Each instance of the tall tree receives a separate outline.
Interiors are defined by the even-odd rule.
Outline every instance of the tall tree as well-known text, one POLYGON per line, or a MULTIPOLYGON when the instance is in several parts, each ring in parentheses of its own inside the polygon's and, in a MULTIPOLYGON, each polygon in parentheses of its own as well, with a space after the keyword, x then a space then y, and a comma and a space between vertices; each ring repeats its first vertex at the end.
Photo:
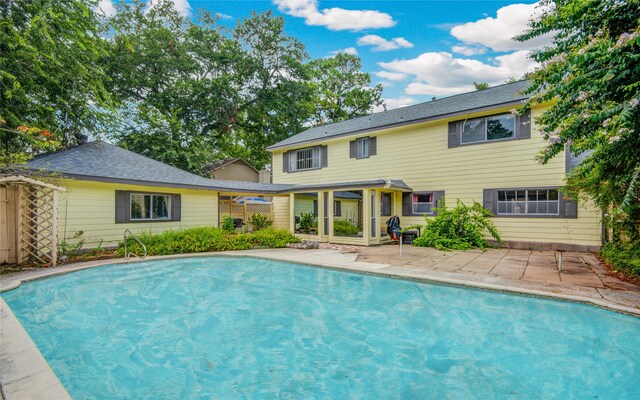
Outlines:
POLYGON ((105 60, 108 72, 112 79, 110 88, 123 102, 120 111, 123 123, 115 134, 116 140, 124 147, 175 166, 200 174, 210 160, 239 155, 247 157, 259 167, 270 161, 265 147, 299 130, 305 115, 298 117, 298 99, 308 97, 301 74, 304 49, 298 41, 284 33, 284 20, 268 13, 252 15, 232 30, 223 29, 208 13, 195 22, 183 16, 176 10, 172 1, 156 1, 151 9, 141 2, 119 4, 110 26, 113 31, 109 49, 110 56, 105 60))
POLYGON ((308 64, 311 88, 313 94, 312 103, 313 112, 310 119, 311 125, 321 125, 370 114, 376 106, 383 106, 382 93, 382 85, 370 86, 371 80, 370 74, 361 71, 362 67, 360 58, 350 54, 338 53, 333 57, 314 60, 308 64))
POLYGON ((224 134, 235 117, 234 108, 240 100, 236 91, 234 66, 239 59, 240 49, 231 41, 212 27, 214 23, 206 14, 199 25, 178 13, 172 1, 160 1, 149 7, 143 2, 117 4, 117 13, 111 18, 108 33, 112 36, 109 42, 109 56, 104 59, 105 67, 111 79, 109 88, 121 102, 119 112, 122 123, 113 136, 123 147, 166 163, 188 170, 199 172, 203 165, 211 159, 215 151, 219 135, 224 134))
POLYGON ((621 233, 632 239, 640 240, 640 88, 640 3, 636 1, 592 0, 586 1, 568 0, 544 1, 546 9, 540 20, 531 22, 529 31, 517 38, 524 41, 554 31, 554 45, 535 52, 532 57, 543 66, 529 76, 533 83, 528 92, 533 93, 530 104, 549 102, 550 106, 538 120, 548 144, 539 157, 545 163, 568 147, 572 153, 589 155, 568 177, 567 186, 574 193, 590 196, 606 213, 606 221, 614 226, 616 236, 621 233))
POLYGON ((96 2, 81 0, 11 0, 0 3, 0 154, 3 164, 25 161, 29 157, 39 152, 53 149, 59 145, 71 146, 83 135, 100 133, 105 127, 105 117, 111 104, 111 98, 104 85, 106 77, 98 61, 105 53, 104 44, 99 35, 99 20, 91 8, 96 2))

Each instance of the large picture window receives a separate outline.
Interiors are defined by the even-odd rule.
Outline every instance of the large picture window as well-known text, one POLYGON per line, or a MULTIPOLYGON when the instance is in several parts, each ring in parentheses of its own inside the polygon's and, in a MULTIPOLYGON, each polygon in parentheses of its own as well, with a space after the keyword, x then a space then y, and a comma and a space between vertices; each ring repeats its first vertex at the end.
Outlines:
POLYGON ((560 209, 560 201, 559 194, 557 189, 530 189, 526 190, 499 190, 497 198, 497 215, 559 215, 560 209))
POLYGON ((130 218, 132 221, 139 220, 170 220, 171 218, 170 212, 171 206, 171 196, 162 194, 151 194, 131 193, 130 198, 130 218))
POLYGON ((321 164, 321 147, 313 147, 298 150, 291 152, 289 156, 289 171, 296 171, 320 168, 321 164))
POLYGON ((471 119, 464 121, 462 128, 461 139, 461 144, 477 143, 482 142, 515 138, 515 116, 511 114, 503 114, 494 116, 471 119))

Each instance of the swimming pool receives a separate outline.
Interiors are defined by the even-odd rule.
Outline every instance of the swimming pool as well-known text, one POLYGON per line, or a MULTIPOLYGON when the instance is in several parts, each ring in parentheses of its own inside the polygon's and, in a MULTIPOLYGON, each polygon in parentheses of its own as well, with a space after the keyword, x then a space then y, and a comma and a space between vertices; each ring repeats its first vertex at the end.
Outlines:
POLYGON ((640 319, 580 304, 365 275, 252 258, 209 257, 186 258, 99 267, 27 283, 2 295, 71 395, 78 399, 319 398, 516 398, 640 398, 640 319))

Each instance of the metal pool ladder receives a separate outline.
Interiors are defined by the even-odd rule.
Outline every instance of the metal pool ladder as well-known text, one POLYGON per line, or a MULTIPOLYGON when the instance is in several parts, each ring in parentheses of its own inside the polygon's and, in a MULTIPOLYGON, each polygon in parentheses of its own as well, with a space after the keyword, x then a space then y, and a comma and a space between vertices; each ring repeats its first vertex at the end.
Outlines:
POLYGON ((128 258, 132 255, 139 258, 145 259, 147 255, 147 251, 146 246, 139 240, 140 239, 128 229, 127 228, 124 232, 124 255, 125 259, 130 259, 128 258), (136 254, 132 252, 127 252, 127 234, 132 238, 142 247, 143 251, 144 252, 142 257, 141 257, 136 254))

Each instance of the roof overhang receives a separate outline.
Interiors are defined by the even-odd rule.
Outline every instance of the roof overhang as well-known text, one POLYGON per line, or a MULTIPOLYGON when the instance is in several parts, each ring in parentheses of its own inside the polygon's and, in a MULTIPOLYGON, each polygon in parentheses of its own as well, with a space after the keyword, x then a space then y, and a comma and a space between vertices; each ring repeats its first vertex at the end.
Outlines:
POLYGON ((380 188, 404 192, 411 192, 413 189, 401 180, 391 179, 376 179, 371 180, 348 182, 341 182, 333 183, 315 184, 297 185, 286 191, 290 193, 303 193, 312 191, 341 190, 358 190, 376 188, 380 188))
POLYGON ((211 185, 211 186, 185 184, 164 182, 137 180, 109 177, 84 175, 76 174, 66 174, 62 173, 59 177, 66 179, 72 179, 84 181, 90 181, 108 183, 116 183, 132 185, 162 187, 189 189, 200 190, 204 190, 220 192, 246 193, 275 194, 279 193, 282 190, 274 189, 254 189, 227 187, 211 185))
POLYGON ((463 116, 474 113, 478 113, 518 105, 523 105, 526 99, 519 99, 513 101, 482 107, 473 108, 451 113, 437 115, 429 117, 404 121, 400 121, 388 124, 375 126, 368 128, 362 129, 316 138, 301 141, 282 145, 276 144, 267 147, 267 151, 271 151, 295 147, 303 145, 335 139, 343 137, 373 132, 388 129, 423 123, 439 120, 443 120, 463 116))

